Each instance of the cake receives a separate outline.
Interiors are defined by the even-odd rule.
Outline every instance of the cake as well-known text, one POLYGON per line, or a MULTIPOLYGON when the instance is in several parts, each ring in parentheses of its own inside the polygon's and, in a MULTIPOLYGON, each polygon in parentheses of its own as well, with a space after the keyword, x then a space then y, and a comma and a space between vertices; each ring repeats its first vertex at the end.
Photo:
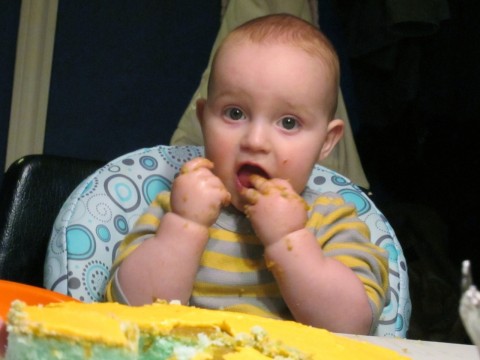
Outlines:
POLYGON ((209 310, 175 304, 157 303, 139 307, 127 306, 114 303, 93 303, 67 302, 53 303, 43 306, 30 306, 20 301, 13 301, 7 319, 8 343, 5 360, 90 359, 114 360, 131 359, 171 359, 180 360, 193 359, 197 360, 216 359, 234 360, 239 359, 323 359, 341 360, 346 359, 408 359, 395 351, 292 321, 275 320, 252 315, 216 310, 209 310))

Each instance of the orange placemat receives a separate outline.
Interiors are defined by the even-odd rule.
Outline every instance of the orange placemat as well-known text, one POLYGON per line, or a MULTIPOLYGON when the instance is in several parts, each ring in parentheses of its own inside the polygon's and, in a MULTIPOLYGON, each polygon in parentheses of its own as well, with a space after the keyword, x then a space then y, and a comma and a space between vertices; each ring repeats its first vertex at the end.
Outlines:
POLYGON ((53 302, 70 301, 78 301, 70 297, 53 291, 42 288, 24 284, 4 280, 0 280, 0 318, 6 319, 7 313, 13 300, 19 300, 23 301, 29 305, 46 304, 53 302))

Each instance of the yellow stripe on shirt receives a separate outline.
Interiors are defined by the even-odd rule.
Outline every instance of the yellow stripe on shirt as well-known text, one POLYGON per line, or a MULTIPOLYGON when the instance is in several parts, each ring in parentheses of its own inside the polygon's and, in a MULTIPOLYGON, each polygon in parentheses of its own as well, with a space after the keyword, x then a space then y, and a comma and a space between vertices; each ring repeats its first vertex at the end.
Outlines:
POLYGON ((223 241, 250 244, 260 244, 259 239, 253 234, 249 235, 236 233, 226 230, 217 228, 210 228, 209 231, 210 238, 215 239, 220 239, 223 241))
POLYGON ((281 298, 281 293, 276 283, 271 283, 259 285, 233 286, 225 285, 214 283, 196 282, 192 294, 194 296, 198 296, 229 297, 233 296, 238 297, 271 297, 275 298, 276 297, 281 298))
POLYGON ((232 272, 248 272, 261 270, 266 269, 266 265, 263 258, 258 260, 235 257, 223 254, 210 251, 205 251, 202 255, 201 261, 201 265, 220 270, 232 272))

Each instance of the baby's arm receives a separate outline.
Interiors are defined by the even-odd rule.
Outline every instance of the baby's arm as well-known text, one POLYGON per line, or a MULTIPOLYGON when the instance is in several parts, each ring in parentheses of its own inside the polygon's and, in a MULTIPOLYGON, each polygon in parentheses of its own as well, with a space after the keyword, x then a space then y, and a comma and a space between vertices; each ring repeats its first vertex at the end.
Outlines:
POLYGON ((304 201, 291 187, 287 181, 276 179, 268 180, 255 176, 252 181, 256 189, 248 189, 245 194, 251 205, 247 206, 246 211, 257 234, 265 246, 265 256, 267 265, 274 274, 283 296, 293 316, 298 321, 337 332, 364 334, 368 334, 372 323, 372 312, 364 286, 357 276, 350 268, 331 257, 325 256, 313 233, 306 228, 307 218, 307 209, 304 201))
POLYGON ((230 200, 230 195, 221 182, 210 170, 214 166, 208 159, 198 158, 187 163, 183 166, 180 175, 174 180, 171 196, 171 205, 172 211, 164 215, 157 230, 155 235, 141 243, 132 253, 123 260, 118 271, 118 280, 124 295, 131 305, 137 305, 151 303, 154 299, 179 300, 183 303, 187 303, 190 297, 195 277, 204 248, 208 240, 208 229, 215 221, 222 206, 228 204, 230 200))

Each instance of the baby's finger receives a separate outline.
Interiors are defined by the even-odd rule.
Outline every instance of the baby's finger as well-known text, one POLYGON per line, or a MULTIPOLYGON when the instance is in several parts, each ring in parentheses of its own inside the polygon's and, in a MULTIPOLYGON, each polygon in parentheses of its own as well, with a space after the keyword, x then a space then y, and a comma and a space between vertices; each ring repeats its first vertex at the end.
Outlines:
POLYGON ((226 207, 226 206, 230 205, 231 199, 231 194, 226 190, 225 189, 225 193, 222 199, 222 206, 226 207))
POLYGON ((202 168, 213 169, 214 165, 211 161, 203 157, 198 157, 184 164, 181 168, 180 173, 183 174, 198 170, 202 168))
POLYGON ((254 174, 249 177, 249 179, 253 187, 257 190, 263 194, 267 193, 269 189, 271 186, 271 184, 269 180, 263 177, 256 174, 254 174))
POLYGON ((289 180, 278 178, 273 178, 268 181, 277 188, 281 190, 290 188, 290 184, 289 180))
POLYGON ((260 196, 260 194, 256 189, 252 188, 249 188, 242 191, 242 195, 243 195, 249 204, 254 205, 257 203, 260 196))
POLYGON ((249 205, 244 205, 244 213, 247 218, 250 218, 251 216, 251 207, 253 206, 249 205))

